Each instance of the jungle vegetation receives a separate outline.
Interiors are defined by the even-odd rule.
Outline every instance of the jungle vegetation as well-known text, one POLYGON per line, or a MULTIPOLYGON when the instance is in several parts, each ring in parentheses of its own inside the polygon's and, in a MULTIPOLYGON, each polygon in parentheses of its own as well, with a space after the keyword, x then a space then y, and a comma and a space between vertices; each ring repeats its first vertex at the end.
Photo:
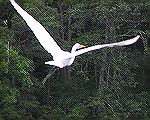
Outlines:
POLYGON ((77 57, 73 65, 58 70, 46 81, 45 86, 41 86, 41 82, 53 66, 45 65, 44 62, 53 59, 51 55, 47 53, 39 43, 32 32, 18 13, 14 9, 9 2, 9 0, 0 0, 0 120, 149 120, 150 118, 150 35, 150 0, 37 0, 33 1, 25 0, 16 0, 17 3, 44 26, 58 44, 64 50, 70 51, 72 46, 77 42, 90 46, 98 44, 117 42, 134 37, 138 35, 142 36, 135 44, 124 47, 107 48, 87 53, 77 57))

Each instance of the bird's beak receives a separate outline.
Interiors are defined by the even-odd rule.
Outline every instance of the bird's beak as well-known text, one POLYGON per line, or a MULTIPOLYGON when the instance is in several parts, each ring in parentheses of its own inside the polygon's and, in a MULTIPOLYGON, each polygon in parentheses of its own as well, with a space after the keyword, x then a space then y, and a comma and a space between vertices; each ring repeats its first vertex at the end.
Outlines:
POLYGON ((80 44, 80 48, 85 48, 87 46, 81 45, 80 44))

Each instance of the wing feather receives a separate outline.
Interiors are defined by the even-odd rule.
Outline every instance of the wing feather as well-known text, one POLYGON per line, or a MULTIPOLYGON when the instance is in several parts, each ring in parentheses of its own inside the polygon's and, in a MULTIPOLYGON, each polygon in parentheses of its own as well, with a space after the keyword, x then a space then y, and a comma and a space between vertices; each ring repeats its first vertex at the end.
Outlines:
POLYGON ((46 50, 53 56, 53 59, 57 58, 59 56, 58 53, 61 54, 59 53, 64 52, 61 49, 50 35, 43 26, 30 15, 19 6, 14 0, 10 0, 10 1, 13 6, 22 17, 33 32, 36 37, 39 41, 40 43, 44 48, 46 50))
POLYGON ((138 34, 137 36, 131 39, 130 39, 120 42, 109 44, 97 45, 82 49, 77 51, 70 56, 74 57, 80 55, 84 53, 98 49, 109 47, 119 46, 123 46, 130 45, 136 42, 140 37, 138 34))

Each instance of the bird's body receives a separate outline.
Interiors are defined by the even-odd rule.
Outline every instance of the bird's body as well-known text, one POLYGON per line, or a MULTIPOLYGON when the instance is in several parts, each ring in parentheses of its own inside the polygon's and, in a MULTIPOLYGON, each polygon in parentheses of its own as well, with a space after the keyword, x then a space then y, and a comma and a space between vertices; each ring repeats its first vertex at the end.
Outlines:
POLYGON ((58 67, 63 68, 63 67, 71 65, 70 60, 74 57, 67 57, 72 55, 71 54, 71 53, 66 51, 62 51, 60 54, 60 56, 59 54, 57 59, 57 57, 52 59, 54 60, 52 61, 45 62, 45 64, 53 65, 58 67))
POLYGON ((53 56, 53 61, 49 61, 44 63, 46 64, 53 65, 62 68, 66 66, 68 66, 72 64, 76 56, 77 56, 84 53, 94 50, 102 48, 118 46, 123 46, 132 44, 138 40, 140 36, 139 35, 135 37, 135 38, 120 42, 116 43, 109 44, 97 45, 86 48, 79 50, 77 49, 82 48, 86 46, 81 45, 78 43, 75 44, 72 48, 71 52, 64 51, 61 49, 50 35, 43 26, 30 15, 19 6, 14 0, 10 0, 10 1, 13 6, 22 17, 33 32, 36 37, 39 41, 40 43, 44 48, 46 50, 53 56))

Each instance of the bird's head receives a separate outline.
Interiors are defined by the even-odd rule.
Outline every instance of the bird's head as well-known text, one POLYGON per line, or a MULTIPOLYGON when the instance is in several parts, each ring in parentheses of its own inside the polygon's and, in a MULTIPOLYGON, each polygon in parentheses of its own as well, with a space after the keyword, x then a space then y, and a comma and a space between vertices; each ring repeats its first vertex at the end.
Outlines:
POLYGON ((76 51, 76 50, 87 47, 78 43, 76 43, 72 48, 71 53, 76 51))

